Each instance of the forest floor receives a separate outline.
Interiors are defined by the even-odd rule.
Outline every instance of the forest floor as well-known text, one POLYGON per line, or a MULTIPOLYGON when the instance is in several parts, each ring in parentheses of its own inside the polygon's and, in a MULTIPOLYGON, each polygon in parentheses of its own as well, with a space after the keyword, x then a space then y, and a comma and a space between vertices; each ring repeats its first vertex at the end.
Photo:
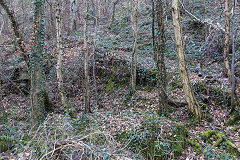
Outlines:
MULTIPOLYGON (((157 91, 154 89, 146 89, 146 87, 139 87, 137 91, 128 104, 124 106, 123 102, 129 90, 127 86, 118 87, 116 84, 113 89, 109 92, 102 93, 101 100, 104 106, 103 108, 99 109, 95 108, 88 118, 89 121, 94 121, 94 123, 89 126, 94 128, 96 124, 104 134, 106 134, 115 139, 112 147, 116 149, 116 150, 122 148, 125 150, 122 155, 126 154, 130 157, 137 157, 140 159, 144 159, 141 154, 136 152, 131 141, 135 138, 127 137, 125 141, 119 140, 119 137, 127 132, 132 133, 132 137, 139 136, 139 133, 148 134, 152 129, 152 125, 157 125, 157 133, 158 133, 162 142, 168 144, 168 140, 177 135, 174 135, 173 126, 184 126, 188 133, 187 139, 196 140, 202 148, 202 152, 200 153, 192 146, 185 143, 181 154, 177 156, 170 149, 165 149, 166 154, 170 155, 171 159, 232 159, 237 159, 237 157, 232 156, 226 148, 218 147, 213 146, 216 140, 214 136, 210 139, 214 142, 211 144, 203 140, 200 136, 203 133, 209 130, 219 131, 223 132, 228 139, 235 144, 237 148, 240 148, 240 128, 235 126, 225 126, 224 123, 227 118, 229 108, 217 105, 212 99, 205 110, 211 118, 204 118, 200 122, 196 122, 189 116, 189 112, 187 106, 178 108, 172 107, 171 111, 167 117, 158 115, 158 102, 157 91)), ((14 133, 13 137, 20 140, 28 132, 30 127, 26 121, 30 119, 29 98, 13 94, 5 97, 4 96, 3 103, 5 110, 9 112, 8 121, 6 126, 2 126, 2 131, 8 127, 15 131, 8 131, 14 133)), ((222 71, 219 71, 219 64, 215 63, 208 67, 212 69, 207 69, 203 72, 210 74, 217 79, 216 87, 228 86, 228 82, 227 78, 218 78, 222 71)), ((69 97, 70 103, 80 111, 78 117, 81 121, 83 114, 80 112, 84 110, 84 94, 78 92, 78 95, 69 97)), ((57 82, 52 79, 45 82, 49 88, 50 97, 54 100, 57 108, 61 108, 59 97, 57 91, 53 89, 57 86, 57 82)), ((170 98, 180 102, 184 102, 184 94, 182 88, 178 86, 179 87, 168 88, 168 94, 170 98)), ((10 157, 13 159, 25 159, 32 158, 32 151, 27 149, 23 149, 25 152, 18 153, 15 149, 17 156, 13 154, 1 154, 2 157, 10 157)), ((177 65, 175 60, 166 59, 166 62, 169 75, 173 75, 170 83, 175 80, 174 75, 177 75, 177 71, 173 68, 177 65)), ((70 49, 69 52, 65 58, 65 64, 77 65, 75 59, 79 59, 79 55, 70 49)), ((190 75, 192 83, 193 84, 204 81, 204 76, 199 77, 199 72, 191 72, 190 75)), ((61 117, 61 119, 68 117, 60 114, 55 113, 48 116, 50 117, 61 117)), ((67 84, 65 85, 70 85, 73 91, 79 88, 79 84, 67 84)), ((98 85, 103 85, 105 89, 107 85, 102 82, 100 77, 97 77, 98 85)), ((60 119, 55 118, 53 121, 59 121, 60 119)), ((109 151, 109 156, 112 151, 109 151)))

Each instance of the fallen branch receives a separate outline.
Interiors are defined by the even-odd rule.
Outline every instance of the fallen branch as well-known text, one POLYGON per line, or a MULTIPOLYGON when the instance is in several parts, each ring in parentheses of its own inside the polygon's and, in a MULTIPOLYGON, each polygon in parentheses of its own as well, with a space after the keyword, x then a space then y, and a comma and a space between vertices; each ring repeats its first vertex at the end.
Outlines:
POLYGON ((192 17, 198 22, 204 24, 206 24, 214 28, 214 29, 222 31, 224 33, 225 33, 225 29, 218 23, 217 24, 213 24, 211 19, 202 20, 198 18, 187 10, 184 6, 182 2, 179 0, 179 1, 182 6, 182 7, 186 12, 187 13, 192 17))

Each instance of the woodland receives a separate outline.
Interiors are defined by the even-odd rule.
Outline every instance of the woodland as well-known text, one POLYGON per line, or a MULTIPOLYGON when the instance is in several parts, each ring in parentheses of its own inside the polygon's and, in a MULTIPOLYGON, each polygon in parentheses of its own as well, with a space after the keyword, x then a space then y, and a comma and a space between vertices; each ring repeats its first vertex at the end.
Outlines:
POLYGON ((235 160, 240 159, 240 40, 240 2, 235 0, 82 0, 0 0, 0 160, 166 160, 170 159, 183 160, 235 160))

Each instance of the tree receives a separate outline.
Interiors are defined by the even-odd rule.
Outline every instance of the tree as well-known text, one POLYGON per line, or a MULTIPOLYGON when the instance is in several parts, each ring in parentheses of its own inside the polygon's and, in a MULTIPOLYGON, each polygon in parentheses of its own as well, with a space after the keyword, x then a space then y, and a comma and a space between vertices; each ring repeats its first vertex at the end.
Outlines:
POLYGON ((136 71, 137 65, 137 45, 138 29, 138 0, 133 0, 133 6, 132 21, 133 37, 134 38, 133 45, 132 62, 132 66, 131 70, 132 68, 131 77, 131 89, 133 93, 136 89, 136 81, 137 69, 136 71))
POLYGON ((152 38, 153 48, 155 51, 155 7, 154 0, 152 0, 152 38))
POLYGON ((229 59, 230 45, 230 15, 229 2, 230 4, 229 0, 225 0, 225 36, 224 47, 224 51, 223 55, 225 68, 227 72, 227 75, 229 79, 229 80, 231 84, 232 79, 231 76, 231 72, 229 63, 229 59))
POLYGON ((88 40, 88 26, 89 10, 89 5, 88 0, 86 0, 85 4, 86 6, 86 12, 84 26, 84 47, 85 53, 84 66, 85 82, 85 113, 89 113, 91 112, 90 103, 90 84, 89 67, 89 63, 88 65, 89 57, 88 40))
POLYGON ((237 94, 237 92, 235 88, 236 87, 235 84, 235 38, 236 34, 235 31, 236 33, 235 28, 235 8, 237 4, 236 0, 234 0, 233 10, 231 11, 233 11, 232 14, 233 17, 231 18, 233 19, 232 24, 232 61, 231 72, 231 76, 232 76, 230 80, 231 80, 231 83, 232 87, 231 85, 232 90, 231 97, 231 107, 232 111, 235 110, 235 105, 234 103, 235 97, 237 94))
POLYGON ((77 5, 76 0, 70 0, 70 9, 71 21, 70 25, 71 23, 71 31, 74 31, 72 32, 76 31, 77 27, 76 24, 76 20, 77 16, 76 15, 77 9, 77 5))
POLYGON ((57 40, 57 54, 58 52, 57 64, 56 71, 57 69, 58 86, 59 91, 61 96, 62 105, 63 105, 65 109, 68 109, 68 104, 63 83, 62 65, 63 56, 62 43, 62 32, 60 12, 61 12, 59 2, 58 0, 55 0, 56 10, 56 22, 57 40))
POLYGON ((14 17, 14 12, 11 10, 10 10, 8 6, 4 0, 0 0, 0 4, 3 8, 7 14, 11 22, 12 26, 17 42, 17 43, 19 47, 21 52, 21 56, 22 56, 27 66, 28 69, 29 65, 29 58, 27 54, 26 53, 24 42, 22 36, 19 31, 19 24, 16 20, 15 15, 14 17))
POLYGON ((175 35, 175 44, 178 57, 178 64, 180 72, 181 80, 183 84, 183 89, 185 94, 185 98, 188 104, 188 106, 192 114, 197 118, 201 118, 200 109, 199 105, 197 102, 190 84, 190 81, 187 68, 185 57, 182 35, 182 30, 180 22, 180 17, 179 0, 172 0, 172 11, 173 23, 175 35))
POLYGON ((159 103, 159 114, 164 113, 166 112, 168 104, 168 98, 166 92, 167 83, 166 74, 166 69, 164 60, 165 48, 165 38, 164 19, 164 13, 162 0, 158 0, 156 1, 157 21, 157 35, 156 44, 157 60, 158 78, 158 85, 159 103))
POLYGON ((111 24, 110 23, 111 27, 114 23, 115 21, 115 14, 116 6, 119 2, 119 0, 116 0, 113 4, 113 9, 112 13, 111 24))
POLYGON ((46 91, 44 82, 45 80, 45 73, 43 68, 44 62, 44 0, 35 0, 34 3, 35 8, 34 9, 34 45, 32 49, 32 53, 30 57, 30 64, 31 86, 31 99, 32 115, 33 125, 41 123, 44 119, 48 111, 52 111, 52 104, 49 99, 48 96, 47 91, 46 91))

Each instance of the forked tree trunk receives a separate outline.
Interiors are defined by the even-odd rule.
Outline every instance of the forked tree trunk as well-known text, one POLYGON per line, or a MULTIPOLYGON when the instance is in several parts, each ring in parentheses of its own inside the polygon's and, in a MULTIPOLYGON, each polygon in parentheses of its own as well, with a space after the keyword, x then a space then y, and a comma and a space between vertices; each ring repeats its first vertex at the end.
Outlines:
POLYGON ((165 38, 164 19, 164 13, 162 0, 157 0, 156 5, 157 21, 157 31, 158 31, 156 42, 157 60, 158 78, 159 104, 159 114, 164 114, 167 112, 168 106, 168 98, 166 92, 167 83, 166 74, 166 69, 164 59, 164 54, 166 53, 165 46, 165 42, 166 36, 165 38))
POLYGON ((58 0, 55 0, 56 10, 56 22, 57 40, 57 52, 58 56, 57 61, 57 67, 56 67, 58 82, 58 87, 61 97, 62 104, 65 109, 68 109, 68 102, 66 97, 65 90, 63 82, 62 65, 63 56, 62 43, 62 36, 61 31, 62 33, 61 21, 61 17, 60 11, 61 13, 59 2, 58 0))
POLYGON ((88 41, 88 19, 89 9, 89 5, 88 0, 86 0, 86 4, 85 2, 86 8, 86 15, 84 25, 84 45, 85 53, 84 66, 85 82, 85 113, 89 113, 91 112, 90 103, 90 85, 89 68, 89 63, 88 65, 89 60, 89 56, 88 41))
POLYGON ((229 6, 230 0, 225 0, 225 36, 224 47, 224 51, 223 55, 225 68, 227 72, 227 75, 229 79, 230 84, 232 80, 231 75, 231 71, 229 61, 230 44, 230 11, 229 6))
POLYGON ((132 66, 131 70, 132 68, 131 79, 131 90, 134 91, 136 90, 136 78, 137 72, 136 68, 137 62, 137 45, 138 29, 138 0, 133 0, 133 10, 132 21, 133 37, 134 38, 133 45, 132 62, 132 66))
POLYGON ((187 68, 185 57, 182 35, 182 30, 180 22, 180 17, 179 0, 172 0, 172 13, 173 21, 175 36, 175 44, 177 52, 178 58, 178 63, 180 72, 181 80, 183 84, 183 89, 185 94, 185 98, 188 104, 188 106, 192 114, 197 118, 201 118, 200 109, 199 105, 197 102, 190 84, 190 81, 187 68))

